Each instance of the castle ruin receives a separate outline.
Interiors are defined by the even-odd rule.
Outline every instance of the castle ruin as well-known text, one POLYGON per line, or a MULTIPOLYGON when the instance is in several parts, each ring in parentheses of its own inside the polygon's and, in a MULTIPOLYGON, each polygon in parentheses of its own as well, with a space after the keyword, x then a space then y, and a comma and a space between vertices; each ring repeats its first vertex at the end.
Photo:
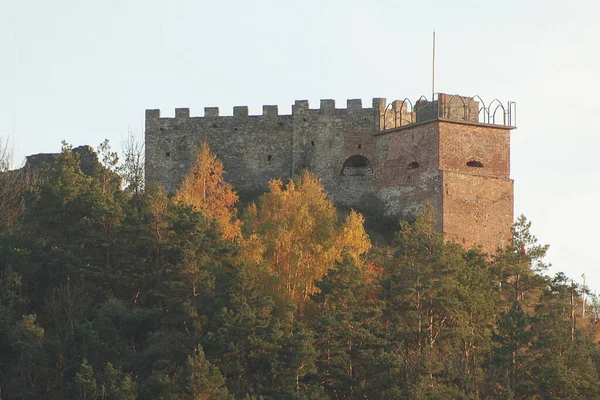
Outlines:
POLYGON ((512 101, 505 105, 496 100, 487 106, 480 98, 437 94, 433 100, 420 99, 413 103, 407 99, 388 103, 382 98, 373 98, 372 107, 364 108, 360 99, 348 100, 346 108, 336 108, 334 100, 321 100, 319 109, 311 109, 307 100, 295 101, 291 115, 279 115, 277 105, 264 105, 261 115, 249 115, 248 107, 234 107, 232 116, 220 116, 218 107, 205 107, 203 117, 191 117, 188 108, 176 108, 174 118, 162 118, 159 110, 146 110, 145 146, 146 150, 146 181, 159 181, 169 193, 175 192, 195 161, 195 156, 204 139, 223 162, 227 179, 240 194, 257 194, 267 190, 269 179, 280 179, 286 181, 306 168, 321 179, 331 199, 337 204, 381 215, 408 218, 424 204, 430 204, 437 212, 436 223, 449 239, 468 246, 481 245, 488 253, 509 242, 513 220, 513 182, 510 178, 510 131, 515 128, 516 107, 512 101))

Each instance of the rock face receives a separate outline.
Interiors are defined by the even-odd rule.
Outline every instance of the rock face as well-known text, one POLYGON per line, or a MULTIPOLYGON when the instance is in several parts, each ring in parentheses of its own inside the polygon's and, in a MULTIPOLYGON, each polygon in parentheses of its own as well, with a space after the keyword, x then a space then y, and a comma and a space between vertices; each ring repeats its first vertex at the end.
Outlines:
MULTIPOLYGON (((89 176, 93 175, 95 169, 98 164, 98 158, 97 154, 91 146, 84 145, 72 149, 73 152, 79 156, 81 168, 81 171, 85 174, 89 176)), ((26 157, 26 163, 24 168, 39 171, 45 165, 53 162, 54 158, 59 154, 53 153, 42 153, 31 155, 26 157)))
POLYGON ((437 226, 446 233, 448 238, 470 246, 480 244, 488 252, 508 241, 513 220, 513 182, 510 178, 510 134, 514 103, 486 106, 473 98, 440 94, 434 101, 420 100, 413 104, 407 100, 393 102, 386 106, 386 99, 373 99, 372 107, 364 108, 360 100, 348 100, 346 108, 337 109, 333 100, 321 100, 320 109, 311 109, 305 100, 294 102, 291 115, 279 115, 277 106, 263 106, 262 115, 249 115, 247 107, 234 107, 233 116, 219 116, 219 108, 205 107, 204 117, 190 117, 189 109, 176 109, 175 118, 162 118, 159 110, 147 110, 145 140, 146 158, 146 181, 159 181, 170 193, 175 192, 190 169, 201 144, 205 141, 224 163, 228 180, 241 194, 264 192, 270 179, 287 180, 306 168, 320 177, 331 199, 338 204, 377 214, 407 218, 424 204, 431 204, 437 211, 437 226))

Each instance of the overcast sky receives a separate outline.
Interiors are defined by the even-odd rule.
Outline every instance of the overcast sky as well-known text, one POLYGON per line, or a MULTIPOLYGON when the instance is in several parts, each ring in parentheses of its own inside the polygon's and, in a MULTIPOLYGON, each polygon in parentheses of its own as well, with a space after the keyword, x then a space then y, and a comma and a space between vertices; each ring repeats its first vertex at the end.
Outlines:
POLYGON ((15 149, 17 167, 27 154, 59 151, 61 141, 97 146, 105 137, 118 149, 129 131, 142 135, 145 108, 160 108, 164 115, 174 115, 174 107, 190 107, 193 115, 202 115, 203 106, 221 106, 221 115, 231 115, 233 105, 248 105, 251 113, 261 114, 262 104, 279 104, 281 113, 288 113, 295 99, 309 99, 315 108, 321 98, 334 98, 342 108, 347 98, 362 98, 365 105, 371 104, 371 97, 385 97, 390 100, 431 95, 431 31, 437 30, 436 91, 518 102, 518 128, 512 134, 512 177, 515 181, 515 216, 524 213, 533 223, 533 234, 551 246, 548 256, 554 271, 563 271, 578 282, 585 271, 589 285, 600 290, 600 252, 596 249, 600 219, 600 188, 598 176, 600 65, 600 2, 595 0, 409 1, 339 1, 315 0, 292 1, 79 0, 0 0, 0 138, 9 137, 15 149))

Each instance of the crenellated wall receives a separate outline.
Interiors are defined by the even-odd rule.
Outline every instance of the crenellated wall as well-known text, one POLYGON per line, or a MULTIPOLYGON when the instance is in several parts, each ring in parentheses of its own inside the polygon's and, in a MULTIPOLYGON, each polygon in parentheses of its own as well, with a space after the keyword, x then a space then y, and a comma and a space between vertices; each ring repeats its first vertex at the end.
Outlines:
POLYGON ((159 110, 148 110, 146 114, 146 172, 147 180, 160 182, 168 192, 174 192, 190 169, 201 144, 206 140, 214 151, 223 162, 227 173, 227 179, 239 190, 250 192, 266 191, 268 180, 275 178, 287 180, 292 175, 292 116, 278 116, 277 106, 263 106, 263 115, 249 116, 247 107, 234 107, 233 116, 219 116, 219 108, 205 107, 204 117, 190 117, 188 109, 176 109, 175 118, 161 118, 159 110))
POLYGON ((320 177, 332 199, 340 204, 363 209, 371 207, 377 187, 375 175, 353 176, 346 176, 342 174, 344 163, 350 156, 359 155, 365 157, 371 162, 372 168, 376 168, 377 158, 375 152, 375 138, 373 134, 380 110, 374 104, 374 108, 363 108, 361 100, 347 100, 347 108, 337 109, 333 100, 321 100, 319 109, 310 109, 308 101, 297 101, 292 108, 293 122, 293 155, 294 173, 298 173, 306 167, 320 177))
POLYGON ((355 205, 376 191, 375 176, 361 177, 363 181, 357 190, 355 181, 341 175, 344 161, 352 155, 363 155, 370 160, 375 160, 373 131, 378 129, 380 104, 385 104, 385 99, 375 99, 373 108, 363 108, 361 99, 349 99, 346 108, 335 108, 335 100, 321 100, 319 109, 311 109, 307 100, 295 101, 291 115, 279 115, 277 106, 264 105, 262 115, 250 115, 246 106, 233 107, 233 116, 221 116, 218 107, 205 107, 203 117, 190 117, 189 108, 176 108, 174 118, 162 118, 159 110, 146 110, 146 175, 148 181, 158 181, 170 192, 174 192, 190 169, 200 146, 205 139, 224 164, 228 180, 241 192, 261 192, 267 189, 267 182, 272 179, 286 180, 306 167, 316 173, 328 188, 332 198, 341 204, 355 205))
POLYGON ((323 99, 318 108, 311 108, 307 100, 295 101, 291 115, 279 115, 277 106, 264 105, 261 115, 251 115, 245 106, 233 107, 233 116, 221 116, 218 107, 205 107, 203 117, 191 117, 188 108, 176 108, 174 118, 162 118, 159 110, 146 110, 146 180, 160 182, 168 192, 175 192, 190 169, 200 146, 205 140, 222 161, 227 172, 226 178, 240 193, 257 194, 265 191, 270 179, 287 180, 307 168, 321 179, 329 195, 336 203, 377 214, 408 218, 424 204, 431 204, 437 211, 437 224, 451 239, 471 245, 482 243, 489 252, 495 249, 495 243, 506 236, 512 223, 512 182, 509 178, 510 154, 510 127, 479 123, 479 103, 472 98, 439 94, 433 103, 421 100, 413 104, 406 100, 387 103, 386 99, 374 98, 370 107, 364 107, 360 99, 348 99, 345 108, 336 108, 335 100, 323 99))

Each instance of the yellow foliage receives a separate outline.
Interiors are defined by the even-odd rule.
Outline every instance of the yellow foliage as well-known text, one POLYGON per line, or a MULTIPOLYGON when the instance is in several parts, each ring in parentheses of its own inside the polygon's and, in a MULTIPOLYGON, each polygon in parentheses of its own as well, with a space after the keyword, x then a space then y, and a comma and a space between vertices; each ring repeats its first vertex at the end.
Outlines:
POLYGON ((346 248, 349 255, 357 262, 359 261, 359 256, 367 252, 372 247, 368 236, 364 229, 364 217, 359 213, 353 210, 352 210, 345 221, 338 237, 338 245, 346 248))
POLYGON ((269 271, 279 277, 279 290, 287 294, 294 303, 299 306, 316 290, 314 282, 322 278, 337 260, 341 260, 343 251, 347 252, 356 260, 372 247, 363 227, 363 218, 361 214, 352 211, 344 223, 340 225, 333 203, 329 200, 319 179, 306 171, 285 187, 280 180, 272 180, 269 184, 270 191, 261 196, 258 206, 253 205, 248 208, 244 221, 245 239, 242 240, 240 258, 248 265, 263 269, 259 265, 266 265, 269 271))
POLYGON ((176 195, 175 200, 190 205, 210 219, 215 221, 222 234, 224 239, 233 239, 240 234, 240 222, 235 219, 237 212, 235 207, 238 197, 233 191, 231 185, 225 181, 223 177, 224 171, 222 162, 211 152, 208 144, 204 141, 197 155, 195 163, 190 172, 186 177, 176 195))

